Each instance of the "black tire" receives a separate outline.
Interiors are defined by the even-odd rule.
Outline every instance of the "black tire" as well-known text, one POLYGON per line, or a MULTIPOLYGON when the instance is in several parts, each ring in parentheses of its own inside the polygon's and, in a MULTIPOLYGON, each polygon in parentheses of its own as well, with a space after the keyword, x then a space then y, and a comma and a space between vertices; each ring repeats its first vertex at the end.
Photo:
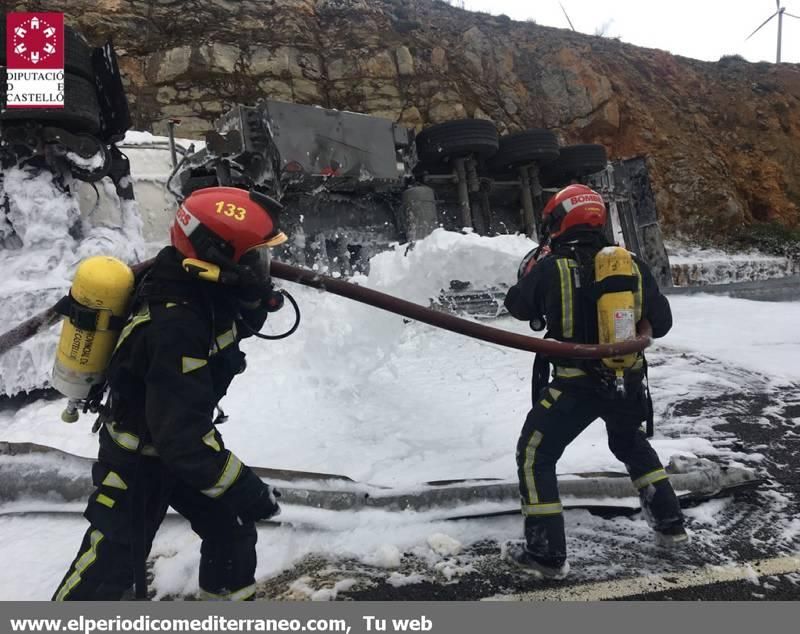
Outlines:
POLYGON ((546 187, 559 187, 567 185, 572 181, 582 179, 589 175, 605 170, 608 160, 607 153, 605 147, 599 144, 579 144, 561 147, 559 158, 555 161, 544 166, 540 176, 542 185, 546 187))
MULTIPOLYGON (((92 48, 87 42, 82 35, 70 27, 65 26, 64 30, 65 46, 65 72, 75 74, 90 80, 94 81, 94 71, 92 61, 92 48)), ((6 66, 6 25, 4 19, 0 23, 0 65, 6 66)))
POLYGON ((435 125, 425 129, 416 136, 416 143, 418 158, 423 165, 438 166, 451 159, 473 154, 481 158, 488 158, 496 153, 499 145, 498 133, 493 122, 481 119, 468 119, 451 121, 435 125))
POLYGON ((99 133, 100 128, 99 107, 94 83, 82 77, 69 74, 65 74, 65 85, 64 108, 6 109, 6 72, 4 68, 0 72, 0 121, 20 121, 24 120, 53 123, 71 132, 87 132, 93 134, 99 133))
POLYGON ((490 160, 490 166, 501 172, 506 172, 506 168, 535 163, 541 165, 551 162, 559 158, 559 146, 557 138, 551 131, 544 129, 529 129, 524 131, 507 135, 500 137, 498 153, 490 160))
POLYGON ((100 167, 89 168, 78 165, 74 160, 66 159, 73 177, 80 181, 89 182, 96 182, 108 175, 112 164, 112 156, 107 146, 94 136, 86 133, 80 133, 76 135, 83 138, 84 151, 91 152, 91 155, 101 154, 103 157, 103 163, 100 167))

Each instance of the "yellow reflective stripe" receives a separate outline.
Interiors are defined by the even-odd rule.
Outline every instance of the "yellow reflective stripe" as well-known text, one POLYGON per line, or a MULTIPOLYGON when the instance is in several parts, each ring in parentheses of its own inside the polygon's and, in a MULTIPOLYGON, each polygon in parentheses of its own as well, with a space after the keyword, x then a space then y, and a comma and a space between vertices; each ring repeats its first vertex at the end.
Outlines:
POLYGON ((235 321, 229 330, 217 335, 211 343, 209 351, 209 356, 213 356, 223 349, 236 342, 238 338, 238 331, 235 321))
POLYGON ((525 461, 523 467, 523 471, 525 475, 526 487, 528 491, 528 498, 527 502, 532 503, 538 502, 538 494, 536 490, 534 473, 535 453, 536 449, 541 443, 543 436, 541 432, 536 430, 531 436, 525 451, 525 461))
POLYGON ((255 594, 256 588, 255 584, 252 584, 234 592, 221 594, 214 593, 201 589, 198 597, 202 600, 211 601, 243 601, 248 599, 255 594))
POLYGON ((659 468, 636 479, 633 483, 636 489, 641 489, 660 481, 668 478, 667 474, 663 468, 659 468))
POLYGON ((526 516, 530 516, 553 515, 563 513, 563 505, 559 502, 554 503, 547 503, 523 505, 522 508, 522 514, 526 516))
POLYGON ((221 451, 221 447, 216 439, 216 430, 213 429, 204 435, 202 439, 203 443, 210 447, 218 452, 221 451))
POLYGON ((556 261, 559 270, 561 290, 562 332, 563 337, 568 338, 573 338, 573 308, 572 285, 570 271, 567 260, 562 258, 556 261))
POLYGON ((135 328, 144 323, 148 322, 150 319, 149 306, 145 305, 133 318, 129 323, 125 325, 121 332, 120 336, 115 347, 115 352, 122 344, 135 328))
POLYGON ((165 305, 166 308, 172 308, 178 306, 178 304, 174 302, 167 302, 165 305))
POLYGON ((217 347, 218 350, 222 350, 229 346, 235 342, 235 332, 233 328, 229 330, 224 332, 216 337, 217 347))
POLYGON ((554 401, 558 400, 562 393, 561 391, 551 387, 549 387, 548 390, 550 394, 554 401))
POLYGON ((555 374, 556 372, 556 377, 563 378, 573 378, 577 377, 586 376, 585 371, 575 368, 560 367, 556 367, 555 374))
POLYGON ((115 504, 115 500, 103 494, 99 494, 96 498, 97 502, 109 508, 113 508, 115 504))
POLYGON ((549 409, 552 405, 553 404, 549 401, 545 399, 541 399, 543 400, 540 400, 540 406, 541 404, 544 408, 549 409))
MULTIPOLYGON (((128 488, 127 484, 124 481, 116 472, 110 471, 106 476, 102 482, 102 485, 117 489, 123 490, 127 490, 128 488)), ((138 440, 137 443, 138 446, 138 440)))
POLYGON ((255 584, 253 584, 234 592, 230 593, 227 600, 236 601, 242 601, 246 600, 255 594, 256 588, 255 584))
MULTIPOLYGON (((114 442, 122 448, 132 452, 138 451, 140 442, 140 438, 132 433, 120 431, 116 428, 117 424, 115 421, 110 423, 106 423, 105 427, 114 442)), ((141 450, 142 455, 150 457, 158 457, 158 452, 154 446, 150 445, 144 445, 141 450)))
POLYGON ((96 560, 97 556, 97 547, 104 537, 102 533, 94 529, 90 535, 90 544, 89 549, 80 556, 76 561, 74 565, 74 572, 67 578, 55 597, 55 601, 63 601, 76 585, 80 584, 81 578, 81 574, 87 570, 96 560))
POLYGON ((642 284, 642 275, 636 262, 632 260, 633 270, 637 280, 637 289, 634 293, 634 311, 636 324, 642 319, 642 299, 643 295, 642 284))
POLYGON ((235 482, 239 475, 243 466, 240 460, 234 454, 230 453, 220 476, 215 484, 210 488, 200 491, 207 496, 213 498, 219 497, 235 482))
POLYGON ((185 374, 192 372, 201 368, 207 365, 208 361, 207 359, 203 359, 185 356, 182 356, 182 373, 185 374))
POLYGON ((106 423, 106 429, 114 442, 119 446, 129 451, 137 451, 140 440, 136 435, 130 433, 117 430, 115 421, 110 423, 106 423))

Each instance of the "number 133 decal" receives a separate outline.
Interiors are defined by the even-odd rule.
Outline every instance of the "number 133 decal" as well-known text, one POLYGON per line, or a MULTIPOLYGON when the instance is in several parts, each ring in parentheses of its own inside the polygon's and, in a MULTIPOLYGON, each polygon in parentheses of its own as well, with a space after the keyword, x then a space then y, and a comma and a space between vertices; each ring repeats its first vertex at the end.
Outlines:
POLYGON ((224 201, 218 201, 216 204, 216 212, 219 214, 223 214, 226 216, 231 217, 238 221, 242 221, 245 220, 247 213, 246 209, 224 201))

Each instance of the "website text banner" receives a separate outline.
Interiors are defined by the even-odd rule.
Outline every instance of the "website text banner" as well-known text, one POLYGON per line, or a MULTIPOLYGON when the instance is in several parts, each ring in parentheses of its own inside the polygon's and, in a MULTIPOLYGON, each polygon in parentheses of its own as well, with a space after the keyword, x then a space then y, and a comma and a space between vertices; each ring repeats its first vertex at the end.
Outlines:
POLYGON ((688 602, 527 603, 509 602, 477 603, 435 602, 351 602, 317 603, 259 602, 242 604, 210 602, 113 603, 91 602, 70 604, 5 602, 0 611, 0 633, 72 632, 92 634, 99 632, 340 632, 346 634, 421 632, 436 634, 457 634, 476 633, 497 634, 545 631, 638 634, 645 630, 650 634, 673 634, 677 631, 698 632, 722 631, 728 634, 752 634, 756 632, 794 631, 800 619, 800 602, 772 602, 710 603, 688 602))

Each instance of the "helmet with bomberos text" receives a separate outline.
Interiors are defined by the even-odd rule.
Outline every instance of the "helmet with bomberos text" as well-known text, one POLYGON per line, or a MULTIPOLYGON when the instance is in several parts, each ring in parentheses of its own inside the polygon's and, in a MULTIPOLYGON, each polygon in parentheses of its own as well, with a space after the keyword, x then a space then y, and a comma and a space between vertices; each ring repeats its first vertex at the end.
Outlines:
POLYGON ((542 212, 543 223, 551 238, 557 238, 569 230, 579 227, 602 229, 606 222, 607 214, 605 204, 601 195, 587 186, 579 184, 573 184, 557 192, 547 203, 542 212))
POLYGON ((277 246, 287 240, 286 235, 277 228, 274 216, 282 207, 279 202, 260 192, 232 187, 209 187, 194 191, 186 198, 177 210, 175 219, 170 229, 171 244, 185 257, 198 259, 224 266, 233 263, 239 263, 244 254, 255 249, 277 246))

